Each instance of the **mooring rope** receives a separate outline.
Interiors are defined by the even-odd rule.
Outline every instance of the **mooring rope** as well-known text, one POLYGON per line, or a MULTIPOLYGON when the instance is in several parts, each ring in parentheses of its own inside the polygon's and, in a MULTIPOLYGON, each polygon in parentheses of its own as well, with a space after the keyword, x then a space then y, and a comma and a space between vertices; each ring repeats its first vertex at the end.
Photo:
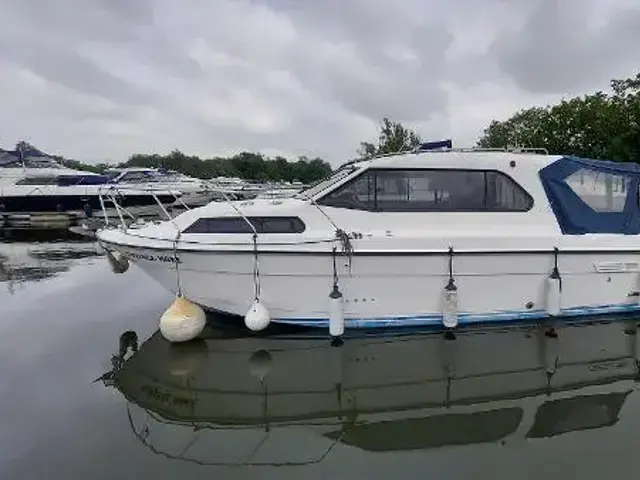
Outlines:
POLYGON ((328 220, 335 229, 335 239, 339 241, 342 247, 342 253, 347 255, 348 261, 349 269, 351 269, 352 257, 354 250, 349 234, 343 229, 339 227, 337 223, 326 213, 314 199, 307 197, 311 204, 316 207, 321 214, 328 220))
POLYGON ((175 238, 173 243, 174 249, 174 254, 176 274, 177 290, 177 296, 182 297, 182 292, 180 278, 180 272, 179 265, 180 261, 178 255, 178 242, 180 238, 181 232, 178 228, 177 234, 175 238))
POLYGON ((260 293, 260 276, 259 269, 258 250, 257 237, 258 237, 257 233, 254 233, 252 238, 253 238, 254 263, 254 270, 253 274, 254 286, 254 291, 255 301, 259 301, 260 293))
POLYGON ((334 246, 332 250, 333 273, 333 284, 334 290, 338 285, 338 276, 337 267, 336 254, 337 248, 334 246))

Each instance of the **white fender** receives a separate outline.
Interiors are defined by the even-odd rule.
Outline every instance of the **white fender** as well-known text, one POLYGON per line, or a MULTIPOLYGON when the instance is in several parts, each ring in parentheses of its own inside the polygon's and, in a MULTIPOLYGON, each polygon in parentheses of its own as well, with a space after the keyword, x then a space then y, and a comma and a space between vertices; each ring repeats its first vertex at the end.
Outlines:
POLYGON ((191 340, 195 338, 201 333, 205 326, 206 322, 206 315, 203 309, 197 305, 179 295, 169 308, 165 311, 160 320, 159 328, 164 338, 171 342, 183 342, 191 340))
POLYGON ((270 323, 270 318, 268 310, 256 299, 247 312, 244 318, 245 327, 253 331, 261 331, 268 327, 270 323))

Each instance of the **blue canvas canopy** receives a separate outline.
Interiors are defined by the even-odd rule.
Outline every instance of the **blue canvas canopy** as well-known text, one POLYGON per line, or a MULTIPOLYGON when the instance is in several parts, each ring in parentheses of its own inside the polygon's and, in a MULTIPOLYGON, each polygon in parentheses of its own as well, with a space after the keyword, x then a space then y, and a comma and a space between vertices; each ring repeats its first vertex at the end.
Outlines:
POLYGON ((552 209, 558 221, 562 233, 573 235, 593 233, 640 234, 640 206, 639 201, 640 165, 630 162, 619 162, 596 160, 566 156, 554 162, 541 170, 539 174, 552 209), (594 180, 591 193, 587 190, 591 187, 587 186, 581 189, 570 183, 567 179, 578 172, 594 180), (601 185, 596 184, 598 180, 604 181, 601 185), (602 187, 599 191, 598 186, 602 187))
POLYGON ((90 185, 99 185, 113 183, 109 177, 102 175, 85 175, 79 174, 77 175, 63 175, 58 177, 57 184, 59 186, 90 185))

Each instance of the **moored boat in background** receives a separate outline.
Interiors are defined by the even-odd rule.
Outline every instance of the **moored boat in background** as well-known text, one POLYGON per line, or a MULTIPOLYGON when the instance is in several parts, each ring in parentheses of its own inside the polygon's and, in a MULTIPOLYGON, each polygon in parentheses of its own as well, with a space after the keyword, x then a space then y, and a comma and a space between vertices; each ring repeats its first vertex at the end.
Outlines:
POLYGON ((6 227, 15 228, 32 227, 39 223, 33 219, 43 219, 43 224, 53 222, 52 215, 57 215, 55 222, 61 221, 66 224, 73 220, 93 216, 94 212, 111 217, 118 217, 118 213, 111 199, 117 199, 118 206, 124 208, 134 216, 157 216, 162 213, 158 202, 168 206, 174 203, 182 194, 177 190, 122 188, 105 175, 65 167, 49 156, 33 148, 10 151, 0 151, 0 214, 6 227), (103 208, 105 200, 108 204, 103 208))

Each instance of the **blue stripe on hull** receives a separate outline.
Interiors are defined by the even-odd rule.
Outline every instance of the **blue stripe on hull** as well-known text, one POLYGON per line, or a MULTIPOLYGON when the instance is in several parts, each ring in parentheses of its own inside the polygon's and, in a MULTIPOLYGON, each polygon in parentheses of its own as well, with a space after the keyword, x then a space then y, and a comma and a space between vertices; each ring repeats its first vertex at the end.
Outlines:
MULTIPOLYGON (((354 318, 345 318, 345 328, 358 329, 393 328, 410 327, 442 327, 442 314, 426 314, 424 315, 392 317, 354 318)), ((535 310, 506 311, 483 314, 461 313, 459 317, 459 325, 488 324, 523 322, 534 320, 541 320, 551 318, 544 309, 535 310)), ((591 317, 599 315, 625 314, 640 313, 640 304, 616 304, 610 305, 573 307, 562 310, 562 315, 554 318, 565 319, 580 317, 591 317)), ((310 327, 329 328, 329 318, 273 318, 273 323, 310 327)))

